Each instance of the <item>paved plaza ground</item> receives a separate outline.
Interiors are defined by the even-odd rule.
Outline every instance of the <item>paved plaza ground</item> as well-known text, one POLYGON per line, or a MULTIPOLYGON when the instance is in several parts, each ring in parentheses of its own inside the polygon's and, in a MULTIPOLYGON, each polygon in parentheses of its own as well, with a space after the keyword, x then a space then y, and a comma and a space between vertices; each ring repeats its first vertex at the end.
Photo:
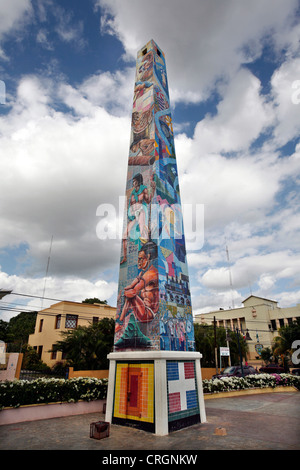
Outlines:
POLYGON ((197 424, 162 437, 136 429, 117 425, 111 425, 109 437, 99 440, 90 438, 90 423, 104 419, 104 414, 96 413, 0 426, 0 450, 97 450, 103 453, 96 454, 101 458, 108 455, 112 458, 122 455, 140 455, 142 461, 148 455, 163 451, 170 454, 178 452, 184 455, 184 451, 200 456, 198 451, 205 450, 300 450, 300 392, 294 391, 242 396, 231 398, 216 398, 205 400, 207 423, 197 424), (218 435, 219 429, 225 430, 225 435, 218 435), (144 451, 144 455, 136 452, 131 451, 144 451))

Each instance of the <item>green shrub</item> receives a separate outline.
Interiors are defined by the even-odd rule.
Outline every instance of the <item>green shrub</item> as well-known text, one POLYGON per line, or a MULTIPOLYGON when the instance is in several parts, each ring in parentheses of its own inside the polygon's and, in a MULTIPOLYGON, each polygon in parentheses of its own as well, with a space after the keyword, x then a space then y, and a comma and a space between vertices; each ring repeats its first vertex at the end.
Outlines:
POLYGON ((15 380, 11 382, 7 381, 0 383, 0 410, 4 407, 17 407, 24 405, 58 402, 76 402, 80 400, 89 401, 99 399, 104 399, 106 396, 108 379, 101 379, 80 377, 69 379, 70 380, 52 378, 48 379, 44 378, 40 378, 33 381, 21 380, 15 380))
POLYGON ((293 386, 299 390, 300 390, 300 377, 289 374, 258 374, 245 376, 244 378, 240 377, 226 377, 219 379, 203 380, 203 389, 204 393, 215 393, 225 391, 237 390, 241 390, 253 388, 263 388, 270 387, 274 388, 277 386, 293 386))
MULTIPOLYGON (((0 383, 0 410, 6 407, 18 407, 24 405, 59 402, 76 402, 80 400, 89 401, 106 398, 108 381, 107 379, 100 379, 83 377, 68 379, 40 378, 33 381, 21 380, 16 380, 11 382, 7 381, 0 383)), ((282 386, 293 386, 300 391, 300 377, 289 374, 259 374, 255 375, 249 375, 244 378, 236 377, 227 377, 220 379, 203 380, 203 389, 204 393, 216 393, 224 391, 239 390, 243 390, 253 388, 260 388, 282 386)))

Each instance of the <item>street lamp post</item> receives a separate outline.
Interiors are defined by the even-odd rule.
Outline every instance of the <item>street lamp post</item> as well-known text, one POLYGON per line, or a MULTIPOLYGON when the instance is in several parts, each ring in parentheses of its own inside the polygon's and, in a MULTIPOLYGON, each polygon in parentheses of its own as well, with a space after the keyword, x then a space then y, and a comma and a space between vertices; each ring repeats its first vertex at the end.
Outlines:
POLYGON ((240 343, 239 336, 239 332, 238 328, 236 328, 236 332, 237 336, 238 347, 240 359, 240 363, 241 367, 242 377, 244 377, 244 372, 242 358, 241 348, 240 343))
MULTIPOLYGON (((236 332, 237 336, 238 347, 240 359, 240 363, 241 367, 242 375, 244 378, 244 374, 243 363, 242 354, 240 342, 239 335, 239 330, 240 329, 236 328, 236 332)), ((246 331, 245 339, 246 341, 250 341, 253 339, 250 336, 248 329, 246 331)))

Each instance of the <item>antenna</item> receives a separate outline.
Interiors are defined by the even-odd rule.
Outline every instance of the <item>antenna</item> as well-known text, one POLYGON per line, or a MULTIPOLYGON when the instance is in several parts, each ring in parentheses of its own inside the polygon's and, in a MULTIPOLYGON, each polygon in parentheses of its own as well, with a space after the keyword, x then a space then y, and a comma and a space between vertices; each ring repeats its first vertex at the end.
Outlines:
POLYGON ((47 279, 49 267, 51 254, 52 245, 53 239, 53 234, 51 238, 51 239, 49 252, 47 264, 45 279, 43 293, 41 305, 41 309, 43 309, 43 304, 45 293, 47 279))
POLYGON ((226 248, 226 252, 228 264, 229 276, 230 285, 232 300, 232 308, 235 308, 234 301, 233 292, 233 288, 232 279, 230 263, 229 252, 226 239, 225 237, 226 248))
POLYGON ((248 279, 248 284, 251 297, 252 295, 252 286, 249 280, 248 279))

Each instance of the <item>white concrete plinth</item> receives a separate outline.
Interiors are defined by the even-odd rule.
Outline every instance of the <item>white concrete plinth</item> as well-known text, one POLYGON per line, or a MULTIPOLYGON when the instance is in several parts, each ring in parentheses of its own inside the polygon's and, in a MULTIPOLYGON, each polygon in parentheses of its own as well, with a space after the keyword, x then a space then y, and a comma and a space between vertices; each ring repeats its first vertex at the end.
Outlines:
POLYGON ((166 435, 169 433, 168 428, 168 400, 167 377, 167 361, 195 361, 196 378, 198 397, 200 420, 201 423, 206 422, 206 417, 203 392, 200 360, 202 356, 199 352, 163 351, 133 351, 128 352, 115 352, 107 355, 110 362, 109 373, 109 381, 107 394, 106 415, 105 420, 111 423, 113 415, 115 381, 116 363, 119 361, 140 362, 145 361, 154 361, 155 413, 155 434, 160 435, 166 435))

